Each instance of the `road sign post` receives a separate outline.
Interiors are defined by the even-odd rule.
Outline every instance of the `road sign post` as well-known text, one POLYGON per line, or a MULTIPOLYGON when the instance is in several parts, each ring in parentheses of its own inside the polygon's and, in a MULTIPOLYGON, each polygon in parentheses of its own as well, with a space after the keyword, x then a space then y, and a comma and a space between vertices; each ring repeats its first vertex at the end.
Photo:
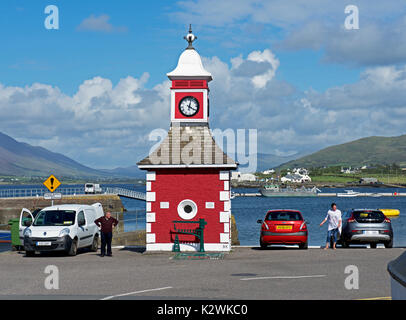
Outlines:
POLYGON ((44 194, 44 199, 48 199, 52 200, 52 206, 53 204, 53 200, 56 199, 60 199, 62 198, 62 194, 60 193, 55 193, 54 195, 54 192, 61 184, 59 180, 53 175, 52 174, 43 182, 44 186, 52 193, 48 193, 44 194))

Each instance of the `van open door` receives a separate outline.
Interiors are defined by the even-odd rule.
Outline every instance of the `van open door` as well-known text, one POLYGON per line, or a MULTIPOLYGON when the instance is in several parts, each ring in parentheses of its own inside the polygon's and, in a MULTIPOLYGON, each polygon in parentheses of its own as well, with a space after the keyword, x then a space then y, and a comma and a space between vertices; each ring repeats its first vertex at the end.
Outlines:
POLYGON ((30 210, 23 208, 20 215, 19 228, 19 236, 21 244, 23 243, 23 233, 26 228, 32 225, 34 218, 30 210))
POLYGON ((95 203, 91 205, 95 208, 96 214, 96 219, 104 216, 104 211, 101 203, 95 203))

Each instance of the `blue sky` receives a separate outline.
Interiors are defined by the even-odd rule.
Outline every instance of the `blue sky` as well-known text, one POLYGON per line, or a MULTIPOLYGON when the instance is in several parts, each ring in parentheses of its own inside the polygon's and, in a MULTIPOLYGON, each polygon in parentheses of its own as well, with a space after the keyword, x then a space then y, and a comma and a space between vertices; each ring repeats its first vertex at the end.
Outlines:
POLYGON ((402 135, 406 112, 403 91, 406 54, 405 35, 406 18, 404 6, 398 1, 351 0, 359 8, 360 30, 343 29, 347 1, 335 0, 281 1, 240 0, 150 1, 5 0, 0 3, 0 35, 2 46, 0 53, 0 131, 20 140, 61 152, 87 165, 99 167, 131 166, 150 149, 152 144, 147 138, 149 132, 157 127, 167 128, 170 120, 156 114, 168 113, 168 90, 166 74, 176 66, 178 57, 187 44, 183 39, 190 22, 198 39, 194 45, 202 57, 206 68, 215 76, 211 86, 214 105, 211 126, 221 128, 258 128, 259 152, 279 154, 308 153, 329 145, 371 135, 402 135), (263 88, 252 86, 250 77, 242 76, 242 69, 254 51, 259 52, 269 65, 269 70, 257 71, 272 74, 263 88), (45 7, 51 4, 58 6, 60 30, 48 30, 44 28, 45 7), (237 67, 231 62, 236 58, 242 61, 237 67), (222 79, 233 86, 224 88, 222 79), (379 128, 373 123, 379 119, 379 128))
MULTIPOLYGON (((96 76, 109 77, 115 84, 121 78, 131 75, 138 78, 143 72, 149 72, 151 77, 149 85, 165 80, 167 71, 176 65, 177 57, 185 47, 183 38, 190 19, 174 19, 171 13, 176 12, 179 6, 171 5, 170 1, 93 1, 62 0, 56 1, 23 1, 2 1, 1 6, 0 35, 6 45, 2 51, 0 80, 3 84, 23 86, 35 82, 47 83, 57 86, 67 93, 73 94, 84 79, 96 76), (117 27, 124 27, 126 31, 110 32, 78 32, 77 27, 81 22, 92 14, 96 16, 107 14, 110 18, 109 23, 117 27), (44 9, 48 4, 55 4, 59 7, 60 30, 46 30, 42 24, 45 18, 44 9)), ((321 90, 358 79, 359 68, 327 64, 320 61, 321 53, 307 50, 291 51, 272 49, 282 62, 277 76, 304 90, 310 87, 321 90), (324 73, 333 73, 334 77, 326 79, 324 73)), ((263 50, 272 45, 279 36, 279 28, 269 28, 259 34, 251 33, 253 39, 249 43, 232 48, 223 46, 218 40, 205 37, 205 25, 194 25, 195 33, 200 35, 197 46, 202 56, 219 56, 223 61, 240 54, 245 55, 254 50, 263 50), (261 38, 259 45, 255 41, 255 37, 261 38)))

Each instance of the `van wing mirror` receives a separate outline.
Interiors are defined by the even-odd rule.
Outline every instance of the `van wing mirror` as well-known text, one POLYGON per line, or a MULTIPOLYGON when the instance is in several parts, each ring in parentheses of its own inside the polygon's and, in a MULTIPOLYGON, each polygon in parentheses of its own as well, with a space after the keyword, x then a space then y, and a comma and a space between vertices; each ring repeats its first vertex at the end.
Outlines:
POLYGON ((258 220, 257 221, 258 224, 262 224, 263 222, 264 221, 260 219, 258 220))
POLYGON ((29 227, 33 224, 32 223, 31 219, 24 219, 24 226, 29 227))

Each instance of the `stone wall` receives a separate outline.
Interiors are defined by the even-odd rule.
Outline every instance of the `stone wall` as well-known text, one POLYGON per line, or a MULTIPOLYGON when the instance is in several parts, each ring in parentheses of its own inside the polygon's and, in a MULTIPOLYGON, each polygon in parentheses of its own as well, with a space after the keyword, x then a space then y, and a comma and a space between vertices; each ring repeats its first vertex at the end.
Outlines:
MULTIPOLYGON (((66 196, 59 200, 54 200, 54 205, 61 204, 92 204, 98 202, 102 204, 104 211, 111 211, 113 216, 122 222, 117 227, 114 231, 113 244, 116 245, 144 245, 146 244, 145 240, 146 234, 145 230, 141 230, 132 232, 124 232, 123 214, 124 208, 122 203, 120 197, 113 195, 85 195, 81 196, 66 196)), ((43 198, 29 197, 25 198, 6 198, 0 199, 0 224, 7 224, 10 218, 19 218, 22 208, 26 208, 33 211, 36 208, 43 208, 51 205, 51 200, 44 200, 43 198)), ((234 216, 232 215, 231 221, 232 245, 239 245, 238 234, 237 228, 234 216)), ((1 229, 8 229, 8 227, 0 228, 1 229)))
MULTIPOLYGON (((7 224, 10 218, 19 218, 22 208, 26 208, 33 211, 36 208, 43 208, 51 205, 51 200, 46 200, 41 197, 23 197, 19 198, 4 198, 0 199, 0 224, 7 224)), ((63 196, 61 200, 54 200, 54 205, 63 204, 88 204, 90 205, 97 202, 101 203, 105 212, 108 211, 122 213, 124 209, 120 197, 113 195, 84 195, 80 196, 63 196)))

